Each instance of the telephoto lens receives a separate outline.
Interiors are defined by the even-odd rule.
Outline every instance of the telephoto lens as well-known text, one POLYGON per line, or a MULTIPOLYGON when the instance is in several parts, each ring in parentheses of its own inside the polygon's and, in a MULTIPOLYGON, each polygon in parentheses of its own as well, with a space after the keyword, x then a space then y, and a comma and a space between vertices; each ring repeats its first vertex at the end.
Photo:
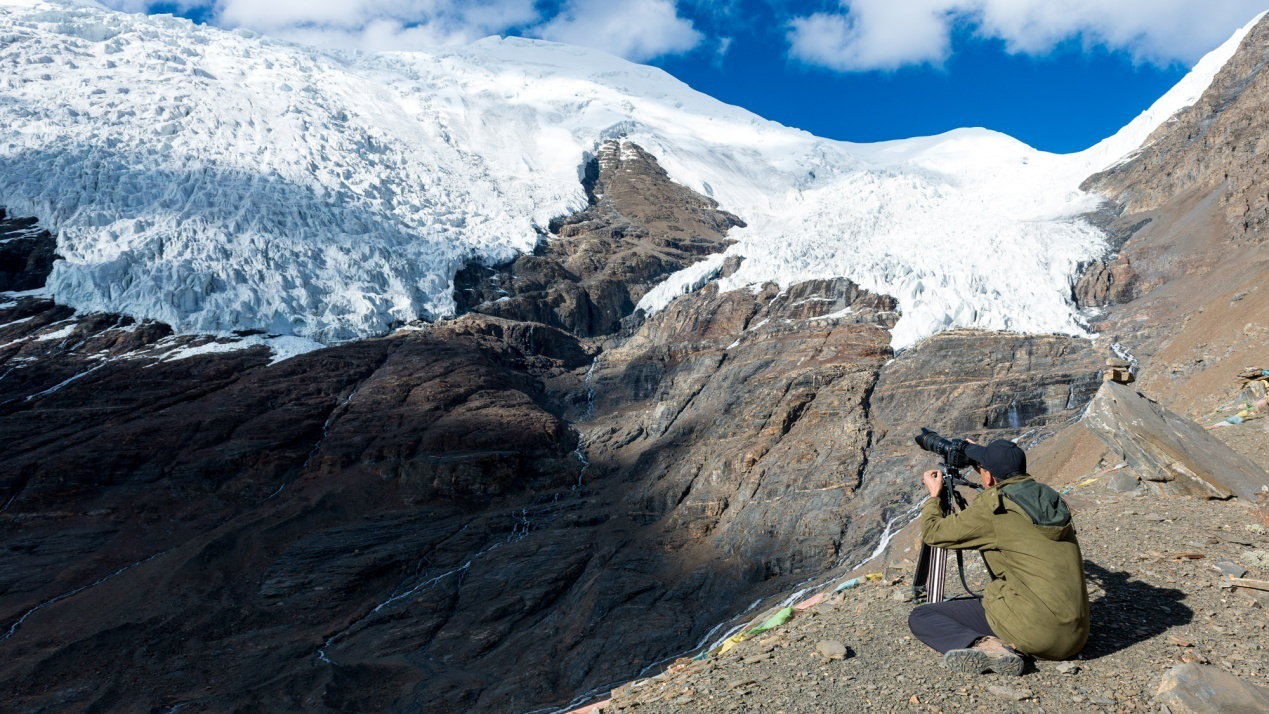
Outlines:
POLYGON ((970 462, 964 452, 968 442, 963 439, 947 439, 928 428, 922 428, 921 433, 915 436, 915 440, 918 446, 925 450, 940 455, 948 466, 954 468, 963 468, 969 466, 970 462))

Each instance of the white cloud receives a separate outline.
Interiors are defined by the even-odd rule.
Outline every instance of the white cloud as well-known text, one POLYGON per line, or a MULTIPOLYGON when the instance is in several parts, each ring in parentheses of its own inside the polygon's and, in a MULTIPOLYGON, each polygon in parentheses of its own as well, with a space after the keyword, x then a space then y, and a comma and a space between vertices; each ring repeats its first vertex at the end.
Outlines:
POLYGON ((1001 39, 1010 52, 1043 55, 1065 40, 1076 39, 1088 47, 1097 46, 1130 52, 1136 60, 1161 64, 1176 62, 1191 64, 1266 7, 1263 0, 1227 0, 1202 4, 1193 0, 917 0, 841 0, 841 12, 819 13, 793 19, 787 28, 791 57, 808 64, 843 71, 893 69, 908 65, 941 64, 951 53, 951 34, 957 26, 969 27, 979 37, 1001 39))
POLYGON ((247 28, 283 38, 321 46, 371 50, 406 50, 466 42, 539 20, 533 0, 271 0, 214 0, 214 20, 222 26, 247 28))
POLYGON ((946 0, 856 0, 851 5, 849 14, 821 13, 792 20, 789 32, 792 56, 807 63, 841 71, 872 69, 894 69, 908 64, 939 63, 948 55, 950 44, 949 23, 945 8, 946 0))
POLYGON ((555 18, 535 29, 534 34, 545 39, 597 48, 637 61, 644 61, 660 56, 684 53, 697 47, 705 37, 693 26, 691 21, 680 16, 674 0, 628 0, 621 2, 606 0, 570 0, 555 18))
MULTIPOLYGON (((323 47, 371 50, 408 50, 468 42, 488 35, 521 32, 546 39, 598 48, 639 62, 688 51, 700 45, 705 36, 694 28, 691 21, 679 15, 676 0, 568 0, 554 17, 544 17, 534 0, 174 0, 181 9, 208 7, 211 21, 223 27, 246 28, 280 38, 323 47)), ((158 4, 153 0, 104 0, 113 8, 140 13, 158 4)))

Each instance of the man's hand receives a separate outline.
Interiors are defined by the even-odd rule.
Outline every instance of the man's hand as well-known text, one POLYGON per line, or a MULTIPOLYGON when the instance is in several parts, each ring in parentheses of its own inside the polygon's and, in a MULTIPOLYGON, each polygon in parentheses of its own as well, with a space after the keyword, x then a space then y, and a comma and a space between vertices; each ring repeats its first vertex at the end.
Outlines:
POLYGON ((943 482, 941 470, 935 469, 924 472, 922 479, 931 497, 938 497, 941 493, 943 489, 943 482))

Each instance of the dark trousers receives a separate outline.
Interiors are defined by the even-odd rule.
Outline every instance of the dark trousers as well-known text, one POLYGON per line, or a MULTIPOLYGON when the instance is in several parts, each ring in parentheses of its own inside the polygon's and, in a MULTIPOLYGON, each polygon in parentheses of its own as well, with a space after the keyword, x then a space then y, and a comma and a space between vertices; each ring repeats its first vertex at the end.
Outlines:
POLYGON ((995 636, 987 621, 981 599, 954 600, 917 606, 910 614, 908 623, 913 636, 941 653, 954 649, 968 648, 978 639, 988 636, 995 636))

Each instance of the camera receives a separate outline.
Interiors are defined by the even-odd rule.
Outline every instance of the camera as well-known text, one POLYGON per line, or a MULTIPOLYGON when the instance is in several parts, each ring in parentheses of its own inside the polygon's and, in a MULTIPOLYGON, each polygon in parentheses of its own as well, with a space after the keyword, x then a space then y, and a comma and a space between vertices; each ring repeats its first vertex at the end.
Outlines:
POLYGON ((923 449, 940 455, 947 466, 956 469, 964 468, 970 466, 971 462, 965 454, 965 450, 969 443, 967 440, 958 438, 950 439, 945 438, 928 428, 922 428, 921 433, 915 436, 916 443, 923 449))

